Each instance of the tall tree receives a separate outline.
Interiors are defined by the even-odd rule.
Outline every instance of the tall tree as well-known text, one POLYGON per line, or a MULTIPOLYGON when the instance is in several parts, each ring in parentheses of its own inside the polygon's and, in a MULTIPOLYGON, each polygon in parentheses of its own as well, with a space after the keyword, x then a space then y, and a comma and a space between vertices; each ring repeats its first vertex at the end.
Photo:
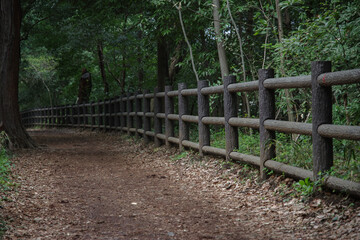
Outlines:
POLYGON ((99 66, 103 83, 104 87, 104 93, 107 94, 109 93, 109 85, 107 81, 105 68, 104 65, 104 59, 103 48, 103 44, 101 40, 99 40, 97 44, 97 48, 99 61, 99 66))
POLYGON ((219 0, 213 0, 213 16, 214 26, 216 38, 218 53, 221 71, 221 75, 223 80, 225 76, 229 75, 229 69, 225 50, 221 32, 220 17, 219 13, 220 5, 219 0))
MULTIPOLYGON (((282 18, 279 0, 275 0, 277 17, 278 19, 278 31, 280 46, 280 70, 282 77, 285 77, 285 68, 284 57, 285 59, 283 48, 283 27, 282 18)), ((289 89, 285 89, 285 93, 287 109, 288 120, 293 122, 294 120, 295 122, 295 117, 293 112, 292 110, 291 97, 292 99, 289 89)), ((293 141, 297 138, 297 134, 292 134, 293 141)))
POLYGON ((20 0, 0 0, 0 19, 1 23, 0 34, 0 121, 3 126, 2 127, 8 136, 12 147, 17 148, 29 148, 37 146, 27 133, 21 123, 21 118, 19 113, 18 96, 19 65, 20 63, 20 38, 21 14, 20 0))

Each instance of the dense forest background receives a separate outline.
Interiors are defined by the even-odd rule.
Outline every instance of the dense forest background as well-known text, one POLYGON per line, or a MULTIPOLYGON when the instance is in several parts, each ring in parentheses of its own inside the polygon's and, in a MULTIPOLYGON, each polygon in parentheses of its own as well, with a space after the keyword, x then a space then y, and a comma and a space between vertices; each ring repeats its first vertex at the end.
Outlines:
MULTIPOLYGON (((22 0, 21 53, 21 63, 19 85, 19 103, 22 110, 38 107, 76 103, 81 70, 86 67, 92 75, 91 101, 118 96, 125 92, 171 85, 176 89, 179 82, 186 82, 190 88, 196 86, 197 78, 209 81, 211 85, 221 85, 222 76, 233 73, 240 82, 257 80, 257 70, 263 68, 274 68, 277 77, 304 75, 310 74, 310 61, 323 60, 332 61, 333 71, 359 68, 360 58, 360 0, 290 0, 286 1, 274 0, 210 0, 204 1, 194 0, 174 1, 170 0, 126 1, 104 0, 81 1, 73 0, 22 0)), ((311 98, 310 89, 277 90, 277 113, 276 118, 302 122, 311 122, 311 98)), ((359 84, 333 87, 333 122, 337 124, 360 125, 359 84)), ((278 158, 282 161, 292 162, 305 168, 311 168, 311 138, 305 136, 278 134, 277 139, 286 139, 289 144, 280 144, 278 158)), ((359 180, 360 166, 357 159, 360 154, 359 142, 335 140, 337 174, 345 174, 345 178, 359 180)), ((256 93, 240 95, 240 114, 244 117, 258 117, 258 101, 256 93)), ((239 151, 257 155, 259 139, 256 132, 245 130, 239 151)), ((221 115, 221 97, 213 96, 211 104, 211 115, 221 115)), ((223 137, 220 129, 214 129, 212 145, 221 144, 223 137)))
MULTIPOLYGON (((44 106, 75 103, 81 70, 84 66, 91 72, 93 80, 92 100, 119 95, 124 92, 139 89, 151 89, 155 86, 172 85, 176 87, 178 82, 186 82, 191 86, 196 86, 196 79, 191 66, 189 50, 184 38, 177 9, 179 2, 162 0, 132 1, 95 0, 91 1, 62 0, 64 1, 24 0, 22 4, 23 14, 22 27, 20 89, 20 103, 22 109, 44 106)), ((215 38, 223 42, 226 54, 229 73, 238 76, 239 81, 251 81, 257 79, 257 71, 261 68, 274 68, 278 76, 291 76, 309 74, 311 60, 329 60, 333 62, 333 71, 357 68, 360 61, 360 2, 332 0, 325 1, 305 0, 280 1, 279 6, 282 20, 280 25, 275 0, 244 1, 238 0, 220 1, 219 19, 221 35, 215 35, 213 13, 214 1, 188 1, 181 1, 181 13, 188 40, 191 45, 196 69, 200 79, 207 79, 212 85, 221 84, 221 72, 215 38), (243 69, 239 40, 236 29, 241 37, 244 67, 243 69)), ((337 93, 337 100, 341 101, 350 94, 349 89, 337 93)), ((292 98, 295 105, 296 98, 292 98)))

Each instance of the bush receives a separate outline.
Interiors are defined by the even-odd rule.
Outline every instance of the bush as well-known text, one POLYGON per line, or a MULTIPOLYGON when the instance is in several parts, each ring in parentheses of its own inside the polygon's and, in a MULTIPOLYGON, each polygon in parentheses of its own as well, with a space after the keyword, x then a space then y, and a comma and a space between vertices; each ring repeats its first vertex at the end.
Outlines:
POLYGON ((10 190, 14 186, 12 181, 11 178, 11 163, 9 159, 9 157, 5 150, 6 149, 1 148, 0 151, 0 189, 1 197, 0 201, 4 199, 5 197, 5 193, 10 190))

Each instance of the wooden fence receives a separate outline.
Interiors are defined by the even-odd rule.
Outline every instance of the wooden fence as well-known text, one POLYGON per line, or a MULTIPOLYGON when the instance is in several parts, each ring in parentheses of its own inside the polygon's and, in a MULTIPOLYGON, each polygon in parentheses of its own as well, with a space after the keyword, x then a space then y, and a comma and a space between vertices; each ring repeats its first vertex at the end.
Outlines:
MULTIPOLYGON (((148 91, 141 93, 127 94, 117 98, 83 104, 34 109, 22 112, 22 119, 25 127, 42 126, 48 126, 81 127, 85 128, 123 131, 143 138, 148 143, 152 138, 157 146, 164 144, 169 145, 173 144, 178 145, 181 151, 184 147, 197 150, 201 156, 205 154, 213 154, 255 165, 260 167, 260 175, 263 180, 266 176, 265 169, 269 169, 297 179, 309 178, 313 180, 318 178, 318 173, 329 170, 333 163, 332 138, 360 140, 360 126, 332 125, 332 85, 339 85, 360 83, 360 69, 335 72, 331 72, 331 62, 320 61, 311 63, 311 75, 294 77, 274 78, 274 71, 270 69, 259 69, 259 80, 250 82, 236 83, 235 76, 229 76, 224 79, 223 85, 210 87, 208 81, 198 81, 196 89, 188 89, 185 83, 178 83, 178 90, 172 90, 170 86, 166 86, 164 92, 159 92, 156 87, 153 94, 148 91), (270 143, 275 141, 275 131, 312 136, 313 146, 313 171, 311 171, 281 163, 273 160, 275 156, 275 145, 270 143), (275 89, 286 89, 289 88, 312 88, 312 123, 304 123, 275 120, 275 89), (240 153, 235 151, 238 147, 238 130, 241 126, 260 130, 260 157, 240 153), (238 117, 237 92, 254 92, 259 90, 259 119, 238 117), (210 128, 212 124, 225 126, 226 149, 210 147, 210 128), (209 117, 209 98, 210 94, 223 94, 224 112, 224 117, 209 117), (199 142, 193 142, 189 140, 189 123, 198 123, 199 142), (189 115, 188 96, 197 96, 198 116, 189 115), (175 124, 179 124, 177 138, 174 133, 175 124), (176 97, 178 102, 177 107, 178 113, 174 113, 176 97), (152 98, 154 111, 150 111, 150 105, 152 98)), ((360 183, 353 182, 330 176, 325 179, 324 185, 333 189, 345 191, 360 198, 360 183)))

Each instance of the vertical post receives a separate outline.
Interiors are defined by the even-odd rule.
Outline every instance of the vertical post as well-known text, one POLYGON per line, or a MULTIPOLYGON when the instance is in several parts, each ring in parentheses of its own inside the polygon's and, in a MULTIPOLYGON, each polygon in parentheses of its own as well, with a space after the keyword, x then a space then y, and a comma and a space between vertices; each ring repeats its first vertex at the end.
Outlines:
POLYGON ((186 96, 182 96, 181 91, 187 88, 187 87, 186 83, 179 83, 178 86, 178 104, 179 124, 179 150, 182 151, 183 151, 183 147, 182 142, 184 140, 188 140, 189 138, 189 129, 188 124, 184 121, 182 120, 182 116, 188 114, 188 101, 186 96))
POLYGON ((104 105, 104 112, 103 116, 104 122, 104 130, 105 132, 108 127, 109 125, 109 116, 108 118, 109 110, 109 102, 111 101, 104 99, 103 103, 104 105))
POLYGON ((69 124, 71 124, 70 115, 70 107, 72 106, 68 105, 67 104, 65 111, 66 118, 65 123, 66 126, 68 127, 69 124))
MULTIPOLYGON (((323 73, 331 72, 331 62, 327 61, 316 61, 311 63, 312 91, 312 131, 313 153, 313 178, 317 180, 319 172, 323 172, 328 170, 332 167, 333 163, 333 142, 332 138, 326 138, 319 135, 317 129, 322 124, 332 124, 332 90, 331 86, 327 87, 320 86, 317 80, 318 76, 323 73)), ((326 77, 325 75, 324 81, 326 77)))
POLYGON ((78 112, 77 111, 77 105, 72 105, 72 127, 74 127, 77 123, 78 118, 77 117, 78 112))
POLYGON ((114 100, 112 97, 109 101, 108 106, 108 114, 109 128, 110 130, 113 129, 114 125, 114 114, 113 116, 114 110, 114 100))
POLYGON ((120 126, 120 118, 119 113, 121 112, 120 109, 120 105, 121 97, 117 97, 114 104, 114 125, 116 130, 118 130, 120 126))
POLYGON ((141 112, 141 99, 136 96, 140 95, 140 91, 136 91, 135 94, 135 100, 134 98, 135 104, 135 122, 136 134, 135 132, 136 137, 140 137, 139 131, 137 130, 142 128, 142 120, 141 116, 137 115, 141 112))
POLYGON ((65 124, 65 108, 64 104, 61 108, 61 125, 64 126, 65 124))
POLYGON ((79 104, 78 103, 76 107, 77 109, 77 115, 78 113, 77 120, 77 124, 78 126, 81 125, 82 121, 83 123, 82 119, 82 115, 81 117, 82 113, 81 108, 79 104))
POLYGON ((58 127, 60 124, 60 107, 55 107, 55 123, 58 127))
POLYGON ((49 117, 49 126, 52 127, 52 108, 50 107, 48 111, 49 117))
POLYGON ((276 136, 274 131, 265 130, 264 123, 267 119, 275 119, 275 91, 271 89, 264 88, 264 81, 269 78, 274 78, 274 69, 261 69, 258 71, 259 79, 259 105, 260 125, 260 129, 259 127, 260 133, 260 180, 266 180, 266 173, 264 167, 264 163, 268 160, 272 159, 276 156, 274 141, 276 136))
POLYGON ((90 122, 92 130, 93 129, 94 129, 96 122, 96 120, 94 116, 95 114, 95 109, 94 102, 90 102, 90 116, 91 122, 90 122))
POLYGON ((144 115, 143 116, 143 121, 144 133, 143 138, 144 136, 144 141, 145 143, 149 143, 150 139, 148 135, 146 133, 147 131, 151 131, 151 120, 150 118, 146 116, 146 113, 150 112, 150 98, 146 98, 146 94, 150 93, 149 92, 149 90, 145 90, 143 96, 143 111, 144 115))
POLYGON ((103 124, 103 120, 102 116, 103 112, 103 106, 100 100, 98 102, 98 111, 97 115, 98 121, 98 130, 100 130, 103 124))
POLYGON ((49 126, 52 127, 53 120, 52 115, 53 115, 52 112, 52 107, 50 107, 49 110, 49 126))
POLYGON ((88 115, 87 117, 88 112, 88 108, 87 104, 89 103, 84 103, 82 109, 83 107, 83 124, 84 128, 86 128, 88 123, 88 115))
POLYGON ((126 104, 127 106, 127 132, 130 136, 131 120, 130 113, 132 110, 132 108, 130 98, 131 95, 128 91, 127 96, 126 104))
POLYGON ((238 142, 238 131, 237 127, 234 127, 229 124, 229 119, 233 117, 237 117, 238 114, 237 109, 237 94, 235 93, 230 93, 228 90, 228 86, 231 84, 236 82, 236 77, 234 76, 226 76, 224 79, 224 85, 223 83, 224 89, 224 107, 225 129, 226 151, 226 160, 230 161, 230 154, 233 150, 238 148, 239 147, 238 142))
POLYGON ((198 81, 197 86, 198 111, 198 118, 199 146, 199 153, 202 158, 204 156, 203 149, 202 151, 203 146, 210 146, 210 131, 209 126, 202 123, 202 118, 208 116, 209 116, 209 99, 208 95, 202 95, 201 93, 201 89, 205 87, 208 87, 209 85, 208 81, 204 80, 200 80, 202 81, 198 81))
POLYGON ((158 147, 161 145, 161 140, 156 135, 162 132, 162 126, 161 119, 157 117, 157 114, 161 112, 161 103, 160 99, 156 96, 159 91, 157 86, 154 90, 154 128, 155 136, 154 138, 155 146, 158 147))
POLYGON ((124 101, 123 98, 125 98, 125 94, 122 94, 120 100, 120 113, 121 113, 120 117, 120 121, 121 131, 125 131, 122 129, 126 127, 126 116, 123 114, 125 114, 126 106, 124 101))
POLYGON ((170 142, 168 140, 169 137, 173 137, 174 135, 174 128, 173 121, 168 119, 168 115, 174 113, 174 105, 173 98, 169 97, 168 94, 172 89, 172 87, 170 86, 165 86, 165 127, 165 136, 166 134, 165 142, 166 146, 170 146, 170 142))

